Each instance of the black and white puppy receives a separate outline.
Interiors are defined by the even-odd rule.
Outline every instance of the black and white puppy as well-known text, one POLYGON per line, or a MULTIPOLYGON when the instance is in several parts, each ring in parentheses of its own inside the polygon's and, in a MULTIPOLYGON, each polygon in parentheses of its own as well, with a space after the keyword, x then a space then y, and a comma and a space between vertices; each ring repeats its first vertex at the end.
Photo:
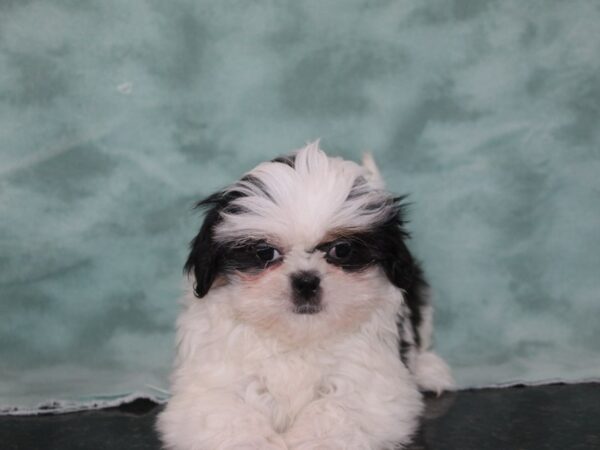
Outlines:
POLYGON ((428 287, 419 266, 407 248, 401 200, 386 191, 373 160, 367 155, 362 165, 326 155, 315 142, 289 156, 260 164, 236 183, 199 203, 208 210, 203 225, 192 243, 186 267, 195 280, 184 300, 184 307, 177 324, 177 357, 172 378, 172 396, 157 424, 167 449, 353 449, 386 449, 407 443, 416 427, 423 406, 419 389, 439 392, 452 386, 450 371, 444 361, 431 351, 432 309, 428 302, 428 287))

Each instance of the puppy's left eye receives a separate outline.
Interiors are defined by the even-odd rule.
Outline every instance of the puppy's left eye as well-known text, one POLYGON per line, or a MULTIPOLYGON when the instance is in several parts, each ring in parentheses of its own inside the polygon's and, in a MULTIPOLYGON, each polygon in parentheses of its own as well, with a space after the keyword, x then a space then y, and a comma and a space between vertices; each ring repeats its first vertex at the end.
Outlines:
POLYGON ((329 258, 335 261, 343 261, 347 259, 351 256, 352 252, 352 246, 349 242, 345 241, 340 241, 335 244, 328 250, 327 255, 329 258))
POLYGON ((256 255, 260 261, 267 263, 269 262, 273 262, 279 259, 281 256, 280 252, 276 249, 266 244, 261 244, 256 247, 256 255))

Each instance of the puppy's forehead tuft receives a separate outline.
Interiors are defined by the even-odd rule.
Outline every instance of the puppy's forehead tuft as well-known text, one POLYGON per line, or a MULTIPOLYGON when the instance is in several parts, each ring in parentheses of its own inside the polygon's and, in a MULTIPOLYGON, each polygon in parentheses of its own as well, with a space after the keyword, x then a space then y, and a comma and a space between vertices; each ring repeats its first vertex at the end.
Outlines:
POLYGON ((215 238, 223 242, 249 239, 272 238, 291 244, 315 245, 331 230, 341 229, 361 231, 387 220, 397 212, 395 199, 376 182, 371 181, 374 175, 368 169, 353 162, 327 156, 316 142, 298 150, 295 154, 278 158, 261 164, 246 174, 241 180, 224 190, 221 194, 227 201, 220 210, 221 220, 215 230, 215 238))

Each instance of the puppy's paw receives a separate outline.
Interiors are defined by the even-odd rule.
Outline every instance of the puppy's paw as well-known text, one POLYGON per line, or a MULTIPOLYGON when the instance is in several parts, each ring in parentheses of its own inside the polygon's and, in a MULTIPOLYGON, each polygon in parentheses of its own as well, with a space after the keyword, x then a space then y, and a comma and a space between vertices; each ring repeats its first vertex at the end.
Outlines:
POLYGON ((227 445, 220 447, 220 450, 289 450, 287 445, 282 438, 278 437, 272 437, 267 439, 265 438, 253 438, 246 441, 236 443, 231 445, 227 445))
POLYGON ((372 448, 364 437, 357 434, 349 433, 343 436, 341 434, 334 437, 326 437, 302 439, 287 439, 289 450, 340 450, 344 449, 361 450, 369 450, 372 448))
POLYGON ((368 447, 355 447, 354 444, 349 443, 342 440, 337 440, 328 439, 324 440, 318 440, 307 442, 300 443, 289 447, 290 450, 338 450, 345 449, 362 450, 366 450, 368 447))
POLYGON ((438 395, 445 390, 452 390, 454 387, 454 381, 452 377, 450 369, 443 359, 433 352, 429 351, 425 351, 417 355, 414 374, 416 382, 421 390, 434 392, 438 395))

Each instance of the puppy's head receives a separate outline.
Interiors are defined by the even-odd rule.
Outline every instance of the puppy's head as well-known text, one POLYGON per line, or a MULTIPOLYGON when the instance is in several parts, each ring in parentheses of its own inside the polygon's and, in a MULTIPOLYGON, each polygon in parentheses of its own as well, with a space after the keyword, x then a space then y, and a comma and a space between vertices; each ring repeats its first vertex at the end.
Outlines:
POLYGON ((226 302, 238 320, 279 337, 298 341, 308 337, 316 338, 357 327, 380 306, 393 298, 397 288, 407 289, 412 281, 414 266, 411 256, 404 243, 405 237, 400 199, 386 193, 374 163, 369 159, 361 166, 353 162, 329 157, 314 142, 292 155, 261 164, 244 176, 240 181, 202 201, 199 205, 208 209, 203 225, 191 245, 191 251, 185 267, 195 278, 195 295, 205 301, 226 302))

